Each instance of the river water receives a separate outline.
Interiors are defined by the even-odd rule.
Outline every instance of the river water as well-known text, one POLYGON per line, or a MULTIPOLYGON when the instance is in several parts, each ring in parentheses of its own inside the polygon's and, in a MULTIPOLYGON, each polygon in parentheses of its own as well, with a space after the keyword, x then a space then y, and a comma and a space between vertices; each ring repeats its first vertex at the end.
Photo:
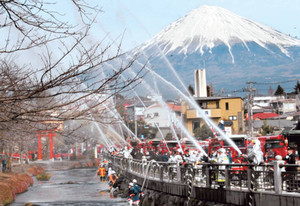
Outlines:
POLYGON ((76 169, 60 171, 52 171, 46 172, 52 174, 51 180, 47 181, 37 181, 34 176, 34 182, 33 186, 29 187, 27 192, 17 195, 15 201, 10 205, 15 206, 20 206, 26 203, 34 203, 31 205, 39 205, 43 206, 54 205, 101 205, 116 206, 127 205, 127 200, 123 198, 113 198, 108 191, 108 182, 101 182, 96 174, 96 169, 86 168, 88 169, 76 169))

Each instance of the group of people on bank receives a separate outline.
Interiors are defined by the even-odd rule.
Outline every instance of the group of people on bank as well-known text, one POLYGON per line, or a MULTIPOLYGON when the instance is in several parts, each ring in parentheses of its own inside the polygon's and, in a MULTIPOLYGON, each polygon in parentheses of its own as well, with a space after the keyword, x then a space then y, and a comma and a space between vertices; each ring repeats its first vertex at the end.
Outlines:
MULTIPOLYGON (((122 175, 118 176, 115 171, 110 168, 106 159, 105 159, 100 163, 97 171, 97 175, 100 177, 100 181, 103 182, 106 180, 108 180, 109 187, 110 191, 110 193, 112 193, 120 188, 121 184, 124 180, 124 178, 122 175)), ((140 197, 144 194, 143 193, 140 187, 137 183, 137 179, 133 179, 128 185, 128 187, 127 192, 126 190, 129 205, 139 205, 140 201, 140 197)))
POLYGON ((225 154, 228 160, 228 163, 232 163, 232 159, 231 155, 229 151, 222 148, 216 151, 213 150, 210 156, 206 156, 202 153, 200 151, 180 148, 175 149, 168 151, 160 151, 158 147, 158 149, 148 149, 146 152, 142 149, 133 148, 129 149, 126 147, 122 149, 117 153, 114 151, 111 152, 111 155, 116 155, 127 159, 131 159, 142 160, 142 162, 148 162, 154 160, 157 162, 162 162, 175 163, 182 166, 189 164, 197 165, 198 163, 205 162, 210 162, 214 161, 220 163, 225 162, 225 154))
MULTIPOLYGON (((166 162, 175 163, 180 166, 191 165, 195 166, 199 163, 204 162, 216 163, 221 164, 225 164, 232 163, 232 158, 230 152, 224 148, 220 148, 216 150, 211 152, 209 156, 204 156, 201 152, 194 150, 190 151, 189 149, 184 150, 184 151, 180 148, 168 152, 166 151, 162 152, 159 148, 155 149, 150 149, 145 152, 143 149, 131 148, 124 147, 117 155, 128 159, 135 159, 142 160, 142 162, 146 163, 154 160, 158 162, 166 162)), ((247 154, 241 154, 240 157, 242 157, 255 165, 253 169, 259 173, 260 177, 257 178, 257 182, 265 180, 260 176, 264 173, 260 172, 264 161, 264 156, 261 147, 261 142, 257 139, 254 140, 252 140, 252 147, 247 154)), ((132 203, 136 202, 138 196, 140 197, 141 192, 138 188, 137 184, 133 180, 128 186, 128 198, 132 203)), ((215 180, 218 182, 225 182, 225 165, 217 165, 217 172, 215 175, 215 180)), ((286 161, 286 164, 296 164, 296 160, 293 147, 288 147, 288 151, 287 156, 282 158, 283 161, 286 161)), ((288 174, 289 172, 293 173, 297 173, 297 167, 293 166, 286 166, 284 171, 286 174, 283 180, 289 182, 293 181, 294 176, 288 174)), ((116 176, 115 178, 109 178, 110 184, 114 185, 117 180, 116 176)), ((116 155, 117 153, 113 150, 110 155, 116 155)), ((114 176, 114 171, 110 174, 114 176)))
MULTIPOLYGON (((139 149, 135 147, 128 148, 126 145, 125 147, 118 150, 111 148, 111 155, 123 157, 127 159, 133 159, 142 160, 143 162, 147 162, 153 160, 159 162, 163 162, 176 163, 182 165, 189 163, 196 165, 198 163, 203 162, 232 163, 232 158, 230 150, 223 148, 218 148, 216 151, 212 148, 208 156, 199 151, 195 150, 185 149, 182 147, 172 148, 172 150, 163 150, 159 148, 150 148, 146 150, 142 148, 139 149)), ((253 139, 251 149, 247 151, 247 154, 241 154, 240 157, 242 157, 250 163, 257 165, 264 163, 264 155, 261 148, 261 142, 257 139, 253 139)), ((281 158, 286 161, 287 164, 295 164, 296 162, 293 146, 288 146, 288 153, 286 157, 281 158)), ((298 169, 294 166, 293 169, 295 171, 298 169)), ((286 170, 290 171, 292 167, 286 170)))

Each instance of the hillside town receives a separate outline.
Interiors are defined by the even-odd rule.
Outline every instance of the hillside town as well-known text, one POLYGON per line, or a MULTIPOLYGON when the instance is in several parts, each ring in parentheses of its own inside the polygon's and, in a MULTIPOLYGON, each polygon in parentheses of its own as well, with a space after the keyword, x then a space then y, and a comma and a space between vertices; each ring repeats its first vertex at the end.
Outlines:
MULTIPOLYGON (((288 131, 295 127, 299 120, 300 112, 300 98, 299 91, 300 87, 299 80, 295 85, 295 90, 289 93, 283 92, 278 92, 271 89, 267 95, 255 96, 255 87, 248 91, 246 96, 216 96, 207 91, 206 79, 204 79, 204 84, 203 88, 199 88, 200 83, 196 82, 199 78, 195 78, 195 91, 197 92, 192 91, 194 99, 201 108, 206 114, 210 118, 217 124, 222 120, 224 121, 224 127, 226 135, 245 134, 249 136, 266 135, 277 135, 284 131, 288 131)), ((166 111, 153 96, 143 97, 143 104, 138 98, 126 99, 116 99, 123 105, 124 113, 124 118, 128 121, 134 121, 138 122, 138 137, 159 140, 166 138, 170 138, 171 129, 169 124, 174 124, 174 120, 169 121, 166 111), (163 137, 158 131, 155 135, 143 134, 143 128, 155 127, 157 126, 163 131, 163 137)), ((176 119, 182 121, 191 134, 198 139, 204 139, 209 137, 200 135, 196 131, 202 128, 205 124, 200 115, 193 109, 188 106, 184 101, 176 100, 168 100, 167 105, 176 115, 176 119)), ((180 137, 180 128, 176 125, 177 133, 180 137)))

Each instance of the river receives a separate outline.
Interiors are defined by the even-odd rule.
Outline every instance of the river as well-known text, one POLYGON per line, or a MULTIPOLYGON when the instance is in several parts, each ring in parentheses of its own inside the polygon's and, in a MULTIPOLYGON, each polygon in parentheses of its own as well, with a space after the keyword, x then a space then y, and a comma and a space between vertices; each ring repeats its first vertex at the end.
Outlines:
POLYGON ((14 202, 10 205, 15 206, 23 205, 26 203, 34 203, 31 205, 38 205, 42 206, 55 205, 102 205, 115 206, 127 205, 127 200, 123 198, 116 198, 110 197, 110 193, 108 191, 108 182, 100 182, 99 178, 96 175, 96 169, 86 168, 88 169, 76 169, 60 171, 49 171, 46 173, 50 173, 53 175, 49 181, 37 181, 35 177, 33 186, 29 187, 28 191, 24 193, 17 195, 14 202))

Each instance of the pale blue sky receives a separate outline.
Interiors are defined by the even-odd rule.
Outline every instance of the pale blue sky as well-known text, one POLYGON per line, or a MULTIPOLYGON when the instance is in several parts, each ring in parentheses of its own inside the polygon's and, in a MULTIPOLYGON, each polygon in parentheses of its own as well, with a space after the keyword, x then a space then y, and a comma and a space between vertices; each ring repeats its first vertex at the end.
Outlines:
POLYGON ((101 37, 104 30, 108 32, 112 38, 116 38, 125 31, 123 39, 123 50, 126 51, 148 40, 167 26, 178 19, 182 17, 192 10, 201 6, 202 5, 211 5, 223 7, 245 18, 270 26, 275 29, 286 34, 300 38, 300 0, 150 0, 146 1, 140 0, 92 0, 94 4, 99 4, 103 11, 104 12, 99 14, 97 28, 94 32, 94 35, 101 37))

